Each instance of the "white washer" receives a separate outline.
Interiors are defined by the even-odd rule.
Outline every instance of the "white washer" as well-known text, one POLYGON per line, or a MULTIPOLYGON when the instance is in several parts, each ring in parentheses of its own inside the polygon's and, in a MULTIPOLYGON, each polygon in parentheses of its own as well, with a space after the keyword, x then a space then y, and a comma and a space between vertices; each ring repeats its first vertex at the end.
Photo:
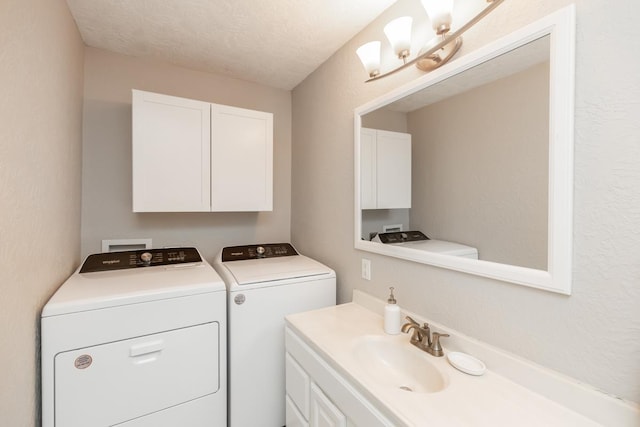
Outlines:
POLYGON ((289 314, 335 305, 336 301, 336 277, 334 271, 319 262, 297 253, 289 243, 225 247, 212 263, 226 284, 228 292, 229 380, 229 427, 280 427, 285 425, 285 370, 284 317, 289 314))
POLYGON ((195 248, 167 248, 90 255, 83 264, 53 295, 42 311, 42 427, 124 426, 129 427, 174 427, 178 425, 193 427, 226 427, 226 295, 224 283, 211 266, 203 260, 195 248))
POLYGON ((430 239, 420 231, 407 231, 405 232, 396 232, 380 233, 375 236, 372 241, 393 245, 401 246, 424 251, 473 259, 478 259, 478 253, 477 248, 454 242, 430 239))

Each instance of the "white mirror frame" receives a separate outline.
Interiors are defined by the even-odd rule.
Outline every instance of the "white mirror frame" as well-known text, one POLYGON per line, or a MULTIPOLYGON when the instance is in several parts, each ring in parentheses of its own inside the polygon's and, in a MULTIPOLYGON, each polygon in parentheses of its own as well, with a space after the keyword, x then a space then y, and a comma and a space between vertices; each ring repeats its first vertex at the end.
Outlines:
POLYGON ((431 265, 568 295, 571 293, 572 274, 573 210, 574 83, 575 68, 575 6, 572 4, 477 50, 447 64, 356 109, 354 125, 355 173, 355 248, 361 250, 431 265), (517 48, 546 35, 550 35, 549 157, 548 246, 548 271, 421 251, 404 247, 361 240, 362 218, 360 204, 360 133, 362 116, 391 103, 517 48))

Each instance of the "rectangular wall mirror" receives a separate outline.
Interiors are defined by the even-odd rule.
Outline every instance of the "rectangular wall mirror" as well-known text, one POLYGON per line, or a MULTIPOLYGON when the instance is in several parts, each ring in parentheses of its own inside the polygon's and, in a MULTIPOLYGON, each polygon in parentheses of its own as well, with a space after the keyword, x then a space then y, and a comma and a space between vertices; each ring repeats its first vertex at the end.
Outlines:
POLYGON ((573 166, 573 114, 575 11, 571 5, 444 66, 355 110, 355 248, 367 251, 566 294, 571 293, 573 166), (383 233, 391 224, 395 233, 383 233), (414 230, 422 232, 429 240, 425 239, 414 230))

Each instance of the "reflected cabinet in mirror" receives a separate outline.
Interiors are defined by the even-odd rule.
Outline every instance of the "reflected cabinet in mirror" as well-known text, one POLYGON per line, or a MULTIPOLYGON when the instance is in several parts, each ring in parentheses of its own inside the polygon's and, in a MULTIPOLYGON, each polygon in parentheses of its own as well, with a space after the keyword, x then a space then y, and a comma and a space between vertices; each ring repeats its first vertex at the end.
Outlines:
POLYGON ((571 291, 573 164, 574 9, 571 5, 357 109, 355 114, 356 184, 355 248, 566 294, 571 291), (402 203, 388 204, 391 199, 401 199, 402 203))

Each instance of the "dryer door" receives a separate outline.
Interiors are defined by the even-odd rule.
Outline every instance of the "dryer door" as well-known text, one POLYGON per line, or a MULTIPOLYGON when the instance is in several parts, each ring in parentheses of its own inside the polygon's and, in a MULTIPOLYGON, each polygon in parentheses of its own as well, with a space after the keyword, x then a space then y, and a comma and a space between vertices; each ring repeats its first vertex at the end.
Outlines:
POLYGON ((203 396, 214 393, 219 390, 219 323, 211 323, 60 353, 55 358, 55 420, 57 426, 74 427, 103 426, 116 424, 203 396))

